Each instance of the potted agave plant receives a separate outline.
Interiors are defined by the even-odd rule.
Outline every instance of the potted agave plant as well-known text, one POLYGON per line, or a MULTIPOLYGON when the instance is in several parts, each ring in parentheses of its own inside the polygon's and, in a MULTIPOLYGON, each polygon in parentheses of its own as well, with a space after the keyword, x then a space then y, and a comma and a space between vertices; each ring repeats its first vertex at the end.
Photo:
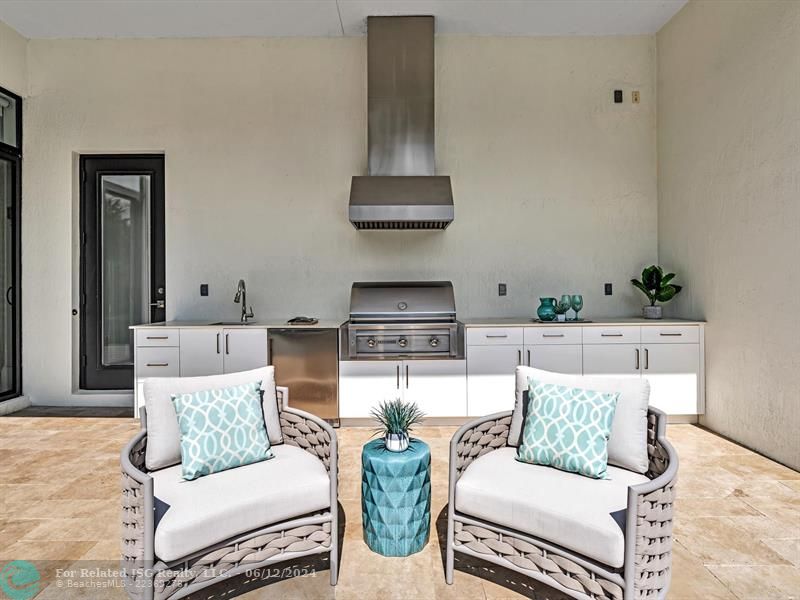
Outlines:
POLYGON ((407 449, 409 445, 409 433, 413 426, 419 424, 425 416, 416 403, 403 401, 399 398, 383 401, 370 412, 379 425, 376 434, 383 434, 386 448, 394 452, 401 452, 407 449))
POLYGON ((650 306, 643 306, 643 316, 647 319, 662 319, 662 307, 657 305, 656 302, 664 303, 670 300, 681 291, 682 286, 677 285, 670 283, 676 275, 673 273, 664 273, 662 267, 656 265, 652 265, 643 269, 641 280, 631 279, 631 282, 634 286, 645 294, 650 302, 650 306))

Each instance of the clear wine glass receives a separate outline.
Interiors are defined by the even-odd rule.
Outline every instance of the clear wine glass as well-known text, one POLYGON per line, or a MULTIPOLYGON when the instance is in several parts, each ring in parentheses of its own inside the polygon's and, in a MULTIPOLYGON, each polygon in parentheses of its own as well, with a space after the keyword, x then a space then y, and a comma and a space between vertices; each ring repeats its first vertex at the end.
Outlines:
POLYGON ((583 309, 583 300, 582 295, 576 294, 571 296, 571 306, 575 313, 575 321, 579 320, 578 312, 583 309))

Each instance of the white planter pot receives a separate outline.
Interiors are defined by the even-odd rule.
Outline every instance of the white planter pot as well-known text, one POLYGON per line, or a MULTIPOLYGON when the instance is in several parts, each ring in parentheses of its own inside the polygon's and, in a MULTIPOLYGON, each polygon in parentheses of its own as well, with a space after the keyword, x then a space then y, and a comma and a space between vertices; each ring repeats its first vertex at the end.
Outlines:
POLYGON ((565 322, 566 320, 566 314, 557 314, 556 316, 556 320, 560 322, 565 322))
POLYGON ((643 306, 643 317, 646 319, 662 319, 662 306, 658 305, 654 306, 643 306))
POLYGON ((387 450, 394 452, 401 452, 406 450, 409 445, 409 438, 407 434, 386 434, 384 439, 387 450))

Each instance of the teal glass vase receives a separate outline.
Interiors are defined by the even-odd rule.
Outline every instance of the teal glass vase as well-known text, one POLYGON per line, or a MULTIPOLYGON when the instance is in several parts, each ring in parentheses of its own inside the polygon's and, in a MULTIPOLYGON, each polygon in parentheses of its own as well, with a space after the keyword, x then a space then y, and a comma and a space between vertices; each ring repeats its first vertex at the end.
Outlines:
POLYGON ((551 297, 547 298, 543 297, 539 299, 540 301, 540 305, 537 310, 537 316, 542 321, 552 321, 556 319, 556 299, 551 297))

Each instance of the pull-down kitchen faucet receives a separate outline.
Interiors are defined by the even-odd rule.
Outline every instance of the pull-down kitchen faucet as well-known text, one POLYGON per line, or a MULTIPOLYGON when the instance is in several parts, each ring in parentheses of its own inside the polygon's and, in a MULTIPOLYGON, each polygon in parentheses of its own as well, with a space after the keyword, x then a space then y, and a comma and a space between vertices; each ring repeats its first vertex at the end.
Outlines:
POLYGON ((254 314, 251 305, 248 312, 248 309, 246 301, 246 287, 244 279, 239 279, 236 293, 234 297, 234 302, 238 304, 241 300, 242 306, 241 322, 246 324, 249 318, 253 318, 254 314))

